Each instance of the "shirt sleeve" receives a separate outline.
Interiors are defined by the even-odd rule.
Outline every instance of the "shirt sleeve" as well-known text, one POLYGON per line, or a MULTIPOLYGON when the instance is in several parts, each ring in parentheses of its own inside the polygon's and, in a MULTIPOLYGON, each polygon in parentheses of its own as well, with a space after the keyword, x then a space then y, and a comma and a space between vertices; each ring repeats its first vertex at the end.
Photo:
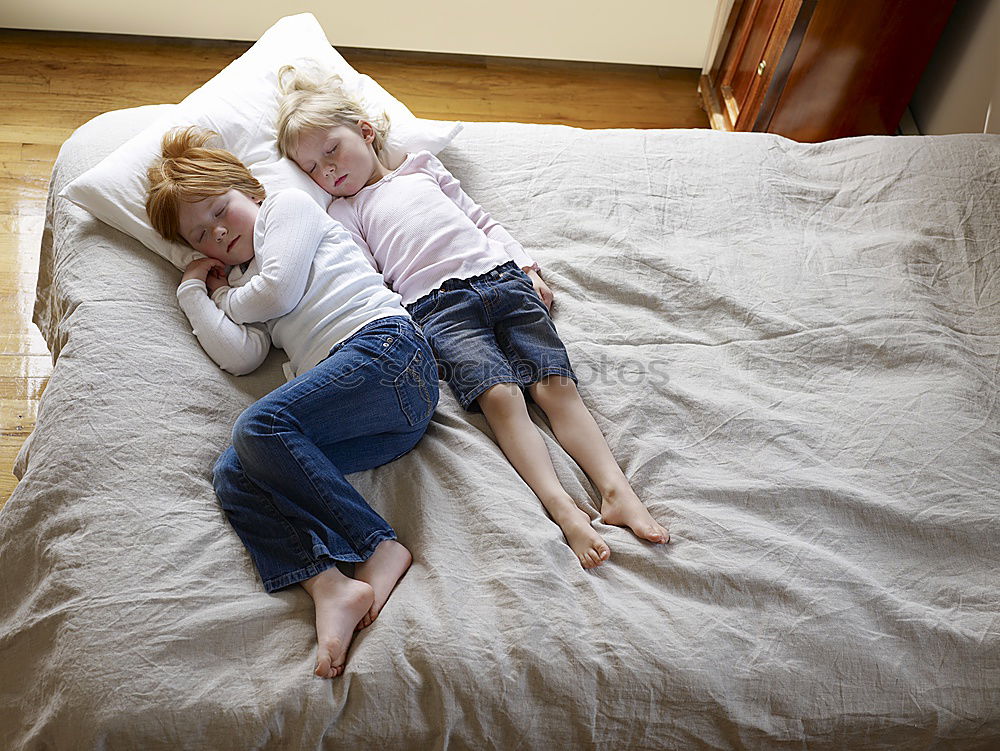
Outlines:
POLYGON ((354 209, 344 200, 335 198, 331 203, 327 212, 330 218, 342 225, 347 232, 351 235, 357 245, 363 251, 363 255, 375 271, 381 272, 358 222, 354 209))
POLYGON ((177 298, 192 327, 192 331, 205 351, 222 369, 235 375, 245 375, 255 370, 266 358, 271 346, 270 335, 263 325, 238 324, 229 319, 208 297, 205 283, 197 279, 188 279, 177 288, 177 298))
POLYGON ((258 222, 264 221, 262 247, 254 249, 261 262, 261 270, 244 285, 235 288, 223 287, 213 297, 218 306, 236 323, 264 322, 285 315, 294 309, 303 296, 315 254, 329 226, 327 217, 321 208, 305 193, 295 190, 286 190, 276 195, 262 207, 258 222))
POLYGON ((435 177, 443 193, 459 207, 487 237, 502 244, 509 256, 522 268, 535 266, 535 262, 515 239, 479 205, 474 202, 462 189, 459 182, 436 157, 428 154, 427 167, 431 175, 435 177))

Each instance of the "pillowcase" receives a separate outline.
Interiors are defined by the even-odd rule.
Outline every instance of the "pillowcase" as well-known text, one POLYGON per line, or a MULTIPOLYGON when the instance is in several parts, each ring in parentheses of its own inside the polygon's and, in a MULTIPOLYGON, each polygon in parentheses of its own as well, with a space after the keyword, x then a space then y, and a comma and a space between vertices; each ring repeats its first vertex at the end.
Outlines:
POLYGON ((145 210, 148 166, 159 156, 163 134, 176 126, 197 125, 216 131, 221 137, 222 145, 242 160, 270 194, 292 186, 310 193, 325 210, 331 198, 291 161, 277 152, 276 123, 279 100, 277 73, 282 65, 290 64, 322 73, 340 75, 345 90, 357 98, 373 117, 383 112, 389 116, 388 159, 392 167, 398 166, 407 152, 426 150, 436 154, 446 146, 463 127, 460 123, 419 119, 371 78, 354 70, 333 48, 313 14, 305 13, 279 19, 249 50, 163 116, 96 165, 69 183, 59 194, 120 231, 130 235, 180 269, 201 255, 188 246, 162 239, 151 226, 145 210))

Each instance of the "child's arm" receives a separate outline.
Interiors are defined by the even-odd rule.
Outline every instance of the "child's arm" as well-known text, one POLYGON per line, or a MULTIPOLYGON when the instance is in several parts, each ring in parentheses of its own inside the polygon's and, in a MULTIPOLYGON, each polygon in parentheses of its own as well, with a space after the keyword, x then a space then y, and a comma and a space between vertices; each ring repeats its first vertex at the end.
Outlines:
POLYGON ((229 319, 208 297, 205 282, 199 278, 188 278, 181 283, 177 290, 179 304, 186 315, 201 346, 221 368, 235 375, 243 375, 253 371, 264 361, 270 349, 271 340, 266 328, 258 325, 240 325, 229 319))
POLYGON ((436 157, 429 155, 427 165, 430 172, 436 179, 445 195, 454 202, 487 237, 501 243, 510 257, 524 270, 533 269, 537 270, 537 265, 517 241, 479 205, 474 202, 462 189, 459 182, 443 165, 436 157))
POLYGON ((355 242, 362 250, 364 256, 375 271, 382 273, 362 232, 353 209, 345 201, 335 198, 328 207, 327 214, 333 219, 342 225, 346 231, 350 234, 355 242))
POLYGON ((236 323, 263 322, 285 315, 294 309, 301 299, 307 283, 316 251, 328 228, 324 212, 307 194, 297 190, 288 190, 277 194, 263 207, 265 227, 263 247, 255 249, 261 261, 261 271, 239 288, 222 287, 211 297, 221 310, 236 323))
POLYGON ((527 273, 536 292, 548 310, 552 307, 553 293, 539 274, 540 269, 517 241, 479 205, 474 202, 462 189, 459 182, 443 165, 436 157, 431 156, 427 165, 436 178, 443 192, 490 238, 501 243, 510 257, 527 273))

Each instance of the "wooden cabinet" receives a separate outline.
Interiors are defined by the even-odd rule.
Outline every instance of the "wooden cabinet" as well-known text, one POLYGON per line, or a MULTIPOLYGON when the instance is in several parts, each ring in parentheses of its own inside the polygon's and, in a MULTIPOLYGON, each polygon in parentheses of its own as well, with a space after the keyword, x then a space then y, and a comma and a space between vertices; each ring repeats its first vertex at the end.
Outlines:
POLYGON ((956 0, 734 0, 709 72, 700 79, 699 91, 714 128, 726 130, 773 132, 800 141, 817 141, 858 135, 894 134, 956 0))

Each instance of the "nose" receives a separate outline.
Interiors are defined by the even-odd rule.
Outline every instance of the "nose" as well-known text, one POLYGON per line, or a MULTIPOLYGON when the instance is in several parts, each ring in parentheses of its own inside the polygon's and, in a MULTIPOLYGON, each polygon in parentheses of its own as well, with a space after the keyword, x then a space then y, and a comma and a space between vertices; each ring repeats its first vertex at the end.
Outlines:
POLYGON ((214 234, 216 243, 221 243, 227 232, 223 226, 219 225, 212 230, 214 234))

